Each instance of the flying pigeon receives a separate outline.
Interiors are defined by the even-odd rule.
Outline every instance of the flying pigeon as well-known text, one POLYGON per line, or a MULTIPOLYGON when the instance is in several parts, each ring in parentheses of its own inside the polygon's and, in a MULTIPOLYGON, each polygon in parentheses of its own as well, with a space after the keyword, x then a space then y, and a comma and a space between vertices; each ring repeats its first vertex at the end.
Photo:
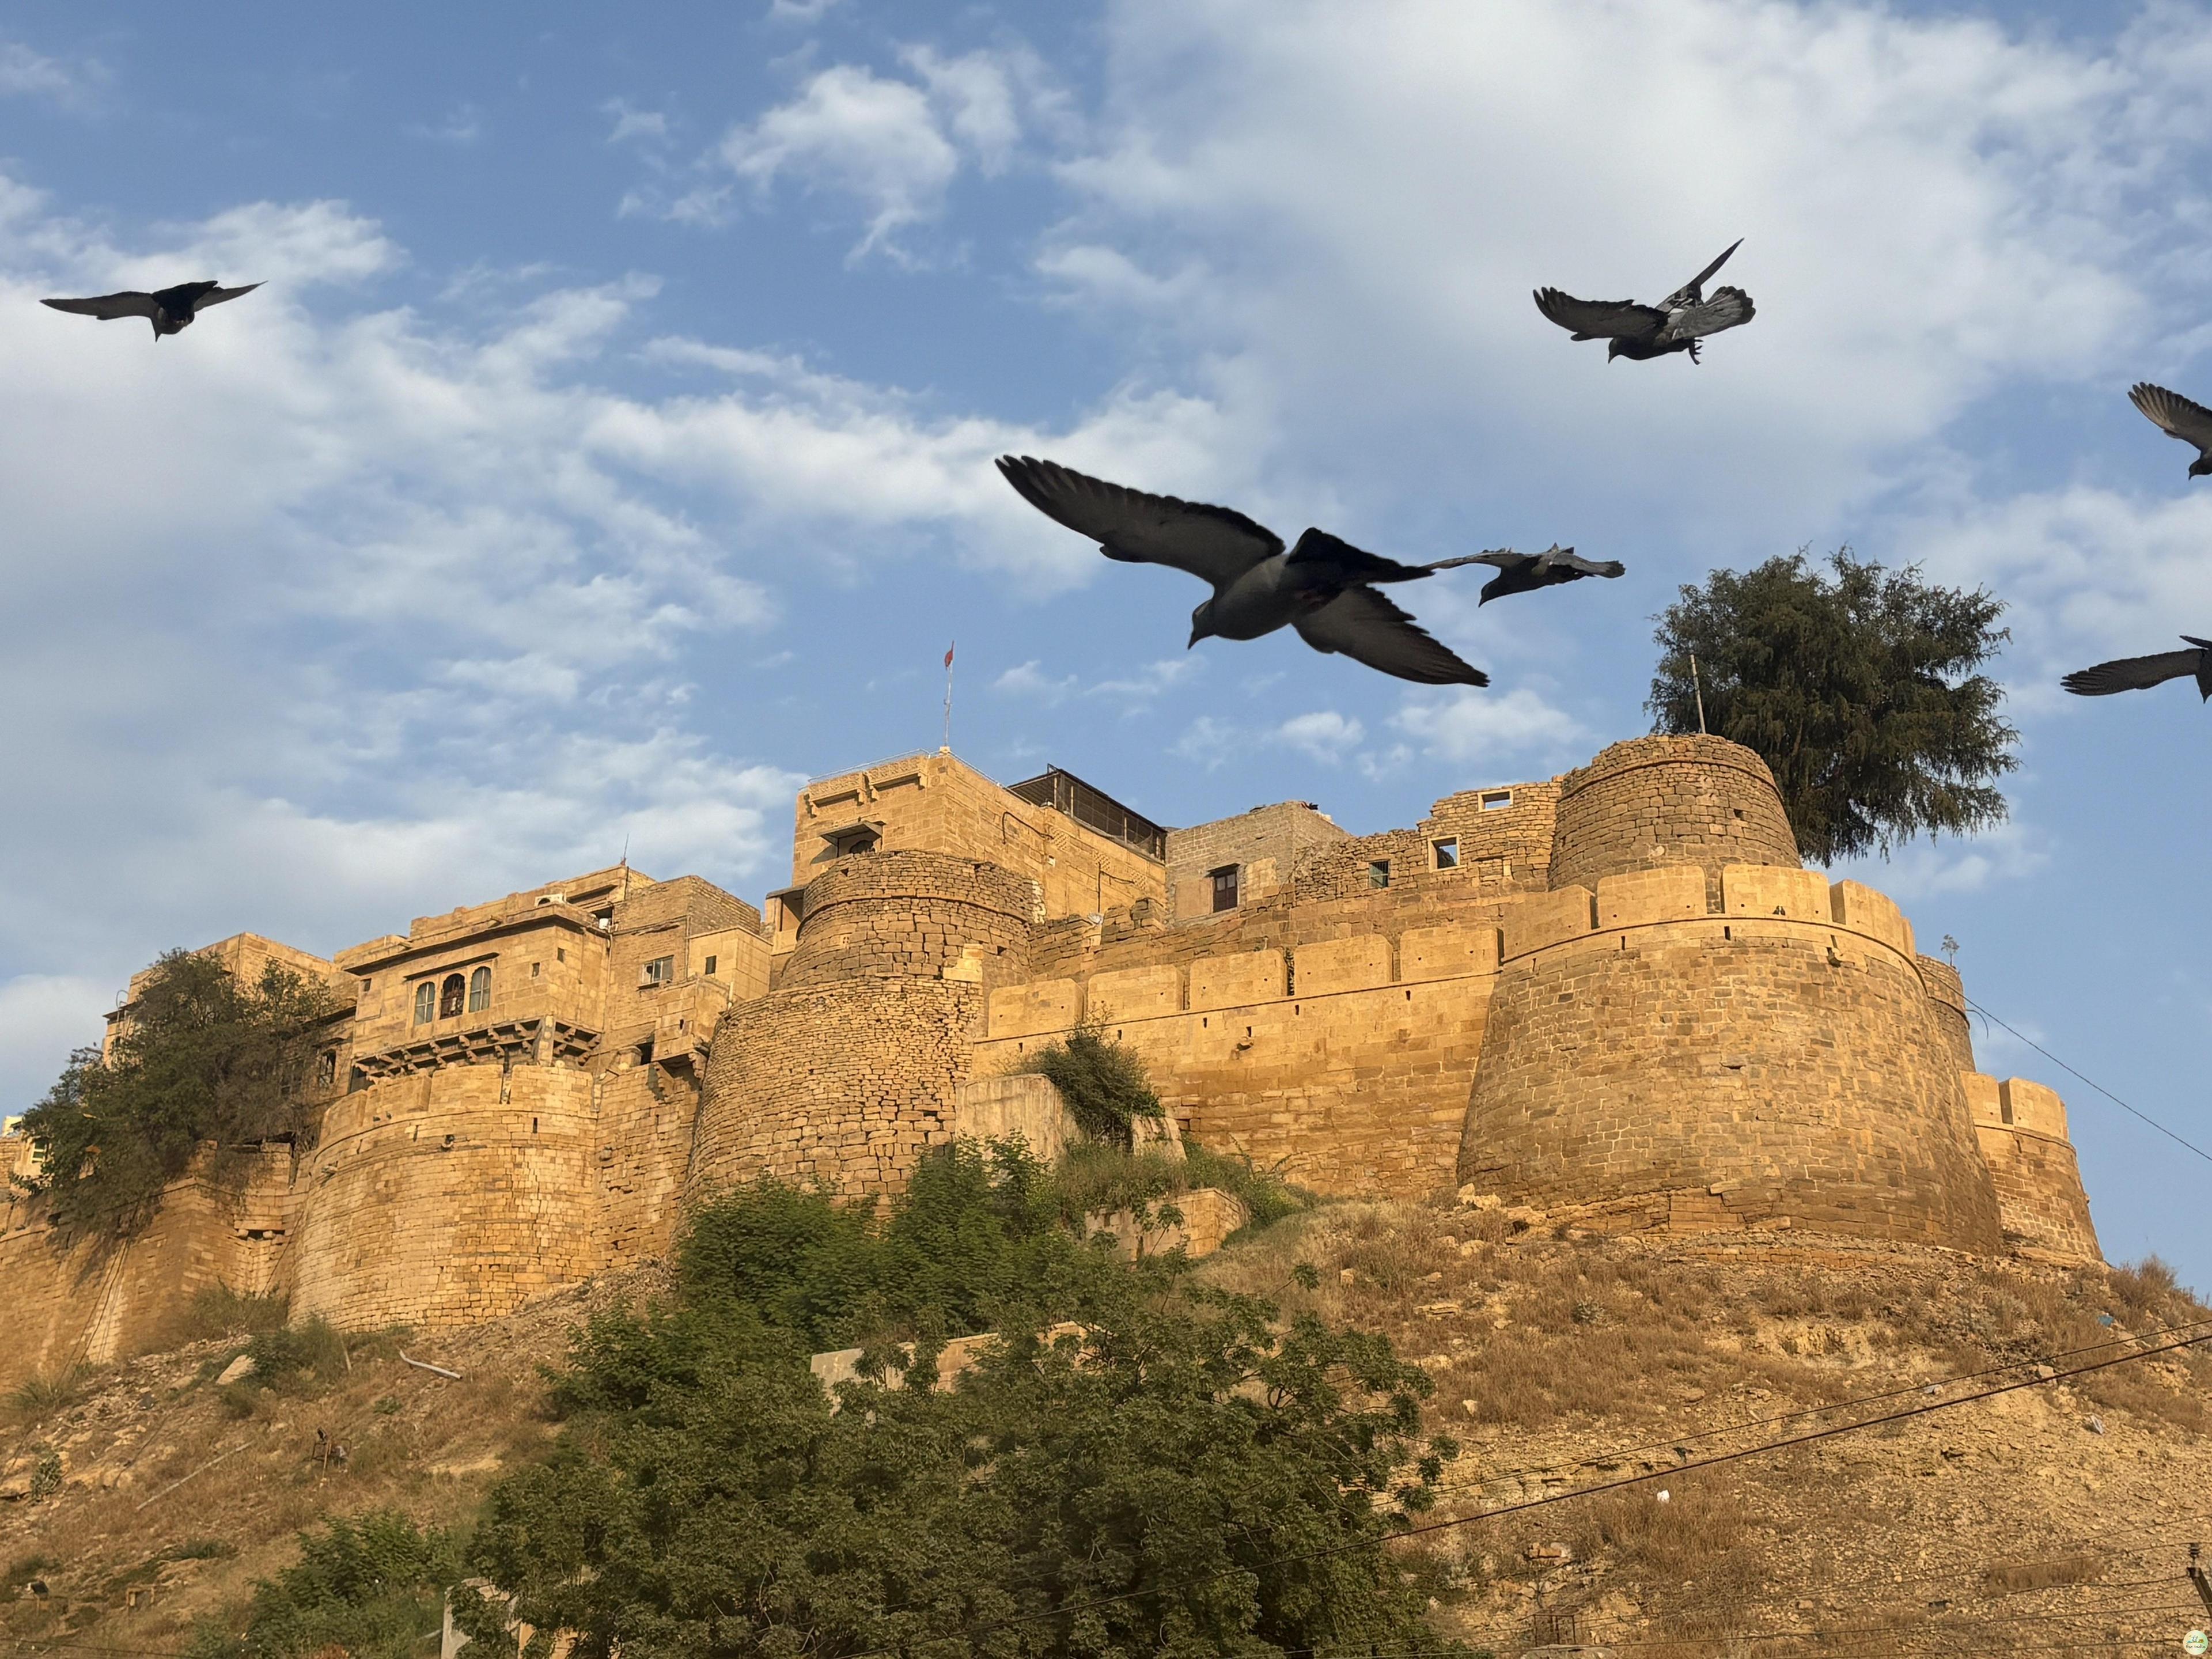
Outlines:
POLYGON ((1468 556, 1413 566, 1365 552, 1320 529, 1308 528, 1289 551, 1277 534, 1233 509, 1133 490, 1034 458, 1005 456, 996 465, 1015 490, 1047 516, 1097 542, 1109 559, 1170 565, 1208 581, 1215 592, 1193 611, 1190 646, 1207 636, 1249 641, 1290 624, 1317 652, 1343 654, 1387 674, 1420 684, 1487 685, 1488 676, 1462 660, 1370 584, 1411 581, 1474 560, 1468 556))
POLYGON ((2064 690, 2081 696, 2105 696, 2127 690, 2148 689, 2175 678, 2193 675, 2203 699, 2212 700, 2212 640, 2181 635, 2194 648, 2110 661, 2066 675, 2061 683, 2064 690))
POLYGON ((1741 238, 1692 280, 1655 307, 1631 301, 1592 301, 1579 300, 1552 287, 1536 289, 1534 296, 1540 313, 1579 340, 1608 338, 1607 361, 1622 356, 1641 361, 1684 350, 1697 363, 1701 337, 1748 322, 1755 313, 1750 296, 1731 285, 1717 289, 1710 301, 1704 299, 1703 286, 1741 245, 1741 238))
POLYGON ((135 316, 149 319, 156 338, 178 332, 191 325, 200 310, 248 294, 262 283, 225 289, 210 280, 183 283, 150 293, 128 290, 96 297, 46 299, 41 303, 59 311, 108 320, 135 316))
POLYGON ((2188 477, 2212 476, 2212 410, 2181 395, 2145 381, 2130 387, 2130 398, 2144 416, 2170 436, 2194 445, 2199 451, 2198 458, 2187 467, 2188 477))
POLYGON ((1481 588, 1479 603, 1592 576, 1618 578, 1625 574, 1625 566, 1618 561, 1595 562, 1577 556, 1572 549, 1554 545, 1540 554, 1524 554, 1508 550, 1471 555, 1466 562, 1494 565, 1501 572, 1481 588))

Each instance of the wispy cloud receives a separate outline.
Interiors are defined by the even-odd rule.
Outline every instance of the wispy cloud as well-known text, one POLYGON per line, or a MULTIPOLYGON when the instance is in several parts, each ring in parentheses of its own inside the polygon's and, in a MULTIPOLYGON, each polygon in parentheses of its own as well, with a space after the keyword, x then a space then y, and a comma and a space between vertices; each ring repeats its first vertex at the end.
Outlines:
POLYGON ((665 112, 635 108, 622 99, 614 99, 601 106, 604 112, 613 119, 606 141, 611 145, 636 140, 655 143, 665 142, 669 137, 669 122, 665 112))
POLYGON ((1056 678, 1043 673, 1038 660, 1031 659, 1006 669, 993 683, 994 691, 1048 707, 1056 706, 1072 695, 1079 682, 1075 674, 1056 678))
POLYGON ((108 70, 97 60, 87 58, 71 64, 44 55, 19 41, 0 40, 0 96, 40 98, 67 107, 87 104, 109 81, 108 70))
POLYGON ((473 103, 463 102, 454 106, 440 122, 410 124, 404 129, 407 136, 457 146, 471 145, 481 137, 483 131, 482 111, 473 103))

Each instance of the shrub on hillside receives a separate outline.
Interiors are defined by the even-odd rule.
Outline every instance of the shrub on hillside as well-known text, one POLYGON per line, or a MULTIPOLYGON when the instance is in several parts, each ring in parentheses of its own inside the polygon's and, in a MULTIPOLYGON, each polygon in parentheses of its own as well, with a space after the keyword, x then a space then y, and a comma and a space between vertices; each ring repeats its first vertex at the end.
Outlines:
MULTIPOLYGON (((1418 1401, 1430 1384, 1382 1340, 1194 1283, 1177 1257, 1127 1264, 1071 1238, 1033 1161, 969 1148, 935 1154, 886 1216, 835 1211, 825 1197, 763 1182, 728 1195, 694 1221, 680 1253, 678 1295, 665 1306, 597 1319, 577 1340, 556 1395, 570 1417, 549 1462, 507 1477, 491 1493, 471 1549, 470 1567, 518 1597, 515 1612, 538 1630, 529 1659, 559 1630, 574 1632, 583 1659, 644 1650, 671 1658, 878 1650, 945 1655, 1464 1651, 1427 1631, 1420 1595, 1382 1546, 1398 1517, 1425 1506, 1451 1444, 1419 1439, 1418 1401), (1006 1334, 952 1389, 888 1386, 879 1364, 829 1400, 805 1367, 808 1352, 829 1334, 877 1339, 903 1328, 925 1334, 993 1328, 1006 1334)), ((483 1638, 500 1635, 505 1609, 465 1599, 455 1615, 483 1638)), ((925 1339, 908 1375, 932 1376, 925 1339)))
POLYGON ((321 1534, 301 1534, 301 1559, 271 1578, 258 1580, 239 1634, 205 1623, 195 1632, 188 1659, 298 1659, 336 1646, 354 1659, 406 1659, 422 1654, 423 1632, 438 1629, 446 1591, 460 1576, 456 1541, 440 1528, 421 1529, 398 1512, 379 1511, 350 1519, 334 1519, 321 1534))
POLYGON ((1084 1026, 1071 1031, 1064 1041, 1044 1047, 1025 1059, 1019 1069, 1044 1075, 1056 1087, 1082 1132, 1095 1140, 1127 1147, 1131 1145, 1135 1118, 1159 1119, 1165 1111, 1140 1061, 1128 1048, 1104 1038, 1097 1028, 1084 1026))

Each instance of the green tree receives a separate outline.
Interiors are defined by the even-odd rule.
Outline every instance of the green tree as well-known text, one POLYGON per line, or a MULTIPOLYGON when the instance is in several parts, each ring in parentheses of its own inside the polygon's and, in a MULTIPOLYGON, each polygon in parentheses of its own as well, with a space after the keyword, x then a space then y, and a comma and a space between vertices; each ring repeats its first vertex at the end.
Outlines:
POLYGON ((311 1138, 313 1123, 307 1088, 321 1022, 337 1010, 330 990, 270 963, 258 986, 241 988, 220 961, 175 950, 158 959, 106 1062, 97 1047, 78 1049, 46 1096, 23 1115, 22 1127, 39 1152, 40 1173, 24 1185, 51 1196, 54 1224, 67 1236, 131 1234, 149 1219, 164 1185, 183 1174, 204 1142, 222 1148, 277 1137, 311 1138))
POLYGON ((336 1644, 356 1659, 420 1659, 429 1651, 423 1632, 436 1637, 445 1593, 459 1577, 459 1550, 451 1536, 438 1528, 421 1530, 398 1512, 380 1511, 349 1519, 334 1519, 321 1534, 301 1534, 301 1559, 270 1578, 257 1581, 242 1634, 234 1636, 212 1624, 201 1626, 188 1650, 191 1659, 301 1659, 336 1644))
MULTIPOLYGON (((671 1304, 642 1314, 602 1317, 579 1336, 556 1395, 569 1414, 550 1461, 507 1477, 491 1493, 471 1545, 471 1567, 511 1593, 542 1659, 553 1629, 577 1632, 580 1659, 639 1652, 679 1659, 762 1655, 1060 1656, 1449 1653, 1383 1542, 1395 1521, 1426 1505, 1450 1443, 1419 1440, 1417 1402, 1428 1382, 1384 1341, 1194 1284, 1179 1257, 1128 1265, 1035 1219, 1050 1207, 998 1182, 977 1185, 978 1163, 940 1153, 935 1193, 901 1210, 930 1220, 903 1237, 917 1251, 957 1241, 911 1316, 945 1329, 975 1314, 1007 1335, 951 1389, 899 1386, 882 1349, 833 1405, 805 1367, 817 1309, 841 1296, 859 1308, 845 1248, 817 1255, 833 1295, 732 1295, 730 1285, 763 1283, 746 1261, 761 1240, 794 1234, 794 1208, 827 1200, 754 1188, 721 1200, 724 1220, 693 1229, 690 1271, 671 1304)), ((875 1236, 895 1273, 911 1267, 896 1212, 875 1236)), ((466 1602, 456 1613, 492 1633, 505 1608, 466 1602)), ((916 1380, 935 1376, 927 1341, 902 1364, 916 1380)))
POLYGON ((1994 625, 2004 606, 1985 591, 1945 588, 1923 580, 1917 566, 1891 572, 1844 549, 1830 557, 1831 576, 1797 556, 1772 559, 1743 574, 1717 570, 1656 617, 1660 656, 1647 705, 1661 731, 1676 734, 1699 732, 1698 688, 1702 688, 1704 728, 1755 750, 1772 769, 1802 855, 1823 865, 1916 835, 1973 831, 2003 821, 2007 803, 1992 781, 2015 768, 2016 730, 2000 716, 2001 687, 1978 671, 2009 635, 1994 625))

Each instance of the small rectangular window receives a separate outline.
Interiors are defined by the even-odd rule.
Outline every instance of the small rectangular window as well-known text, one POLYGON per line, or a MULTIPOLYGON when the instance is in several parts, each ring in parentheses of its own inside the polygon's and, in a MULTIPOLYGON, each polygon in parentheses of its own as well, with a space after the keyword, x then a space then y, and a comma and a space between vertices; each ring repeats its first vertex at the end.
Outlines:
POLYGON ((1455 838, 1433 842, 1434 867, 1439 870, 1447 870, 1459 867, 1459 843, 1455 838))
POLYGON ((565 948, 556 947, 556 961, 566 962, 566 954, 565 948))
POLYGON ((533 962, 531 965, 531 976, 534 979, 541 976, 542 968, 542 963, 533 962))
POLYGON ((1390 883, 1390 865, 1388 860, 1370 861, 1368 869, 1370 886, 1376 888, 1388 888, 1390 883))
POLYGON ((652 988, 664 986, 672 981, 672 957, 665 956, 647 962, 644 966, 641 982, 642 987, 652 988))
POLYGON ((335 1049, 323 1051, 318 1057, 316 1070, 316 1083, 319 1087, 328 1087, 335 1082, 337 1054, 335 1049))
POLYGON ((1231 865, 1211 872, 1213 911, 1217 913, 1236 908, 1238 902, 1239 866, 1231 865))
POLYGON ((710 978, 717 973, 718 959, 715 955, 709 955, 705 958, 704 968, 704 974, 710 978))
POLYGON ((1512 793, 1509 790, 1485 793, 1480 797, 1480 809, 1485 811, 1510 807, 1512 801, 1512 793))

